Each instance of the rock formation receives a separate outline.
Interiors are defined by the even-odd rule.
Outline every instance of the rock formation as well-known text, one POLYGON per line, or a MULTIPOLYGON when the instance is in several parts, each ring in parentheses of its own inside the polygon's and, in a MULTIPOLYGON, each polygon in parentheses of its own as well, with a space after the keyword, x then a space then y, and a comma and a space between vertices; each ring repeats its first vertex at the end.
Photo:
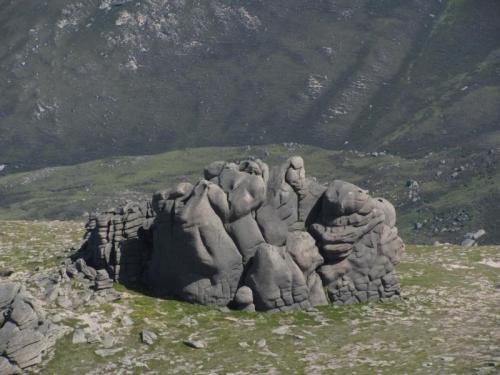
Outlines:
POLYGON ((45 313, 38 303, 18 282, 1 282, 0 287, 0 374, 4 375, 21 373, 25 369, 40 363, 43 355, 51 349, 61 334, 59 328, 48 320, 45 313))
POLYGON ((303 159, 297 156, 289 159, 282 166, 271 168, 260 160, 246 160, 238 162, 214 162, 204 169, 204 178, 195 184, 181 183, 170 189, 155 193, 150 202, 131 204, 90 217, 83 244, 77 256, 88 268, 107 272, 111 279, 126 284, 140 284, 155 295, 203 304, 214 304, 252 311, 293 311, 330 303, 341 304, 377 300, 398 299, 400 286, 393 270, 405 248, 397 232, 395 208, 385 199, 370 197, 366 191, 347 182, 336 180, 326 186, 306 177, 303 159))

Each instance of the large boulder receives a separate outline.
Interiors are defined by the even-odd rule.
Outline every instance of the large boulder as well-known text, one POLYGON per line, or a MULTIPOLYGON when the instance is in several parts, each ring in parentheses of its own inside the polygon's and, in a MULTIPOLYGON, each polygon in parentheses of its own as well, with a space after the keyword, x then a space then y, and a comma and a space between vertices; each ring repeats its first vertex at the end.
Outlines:
POLYGON ((126 284, 134 284, 141 281, 147 263, 150 259, 152 250, 151 228, 154 218, 154 214, 152 206, 154 202, 131 203, 115 209, 110 209, 102 213, 90 215, 89 219, 86 225, 86 231, 81 248, 75 258, 81 258, 94 268, 98 269, 105 268, 113 279, 126 284))
MULTIPOLYGON (((394 207, 383 198, 372 198, 367 191, 347 182, 336 180, 326 186, 306 176, 303 158, 297 156, 272 169, 259 159, 236 162, 213 162, 204 169, 204 178, 195 184, 181 183, 169 189, 155 193, 150 202, 131 204, 90 217, 87 227, 87 233, 80 251, 76 257, 85 260, 72 266, 88 279, 96 278, 103 269, 119 282, 141 282, 154 294, 195 303, 225 305, 244 310, 275 311, 297 310, 331 302, 337 304, 398 298, 399 286, 394 270, 405 247, 396 229, 396 213, 394 207)), ((10 299, 6 291, 4 297, 0 296, 0 301, 10 299)), ((102 286, 109 287, 110 280, 106 279, 102 286)))
POLYGON ((303 274, 299 268, 285 248, 266 244, 257 250, 252 262, 249 267, 244 283, 253 291, 254 302, 256 310, 261 311, 295 311, 310 307, 308 288, 306 280, 303 274))
POLYGON ((336 180, 327 189, 321 200, 321 210, 316 222, 310 226, 311 233, 315 236, 326 263, 320 267, 318 271, 328 292, 329 299, 336 304, 340 304, 378 300, 395 299, 399 297, 399 284, 394 272, 394 267, 398 262, 404 249, 404 245, 395 227, 395 211, 393 206, 386 200, 379 198, 373 199, 362 189, 347 182, 336 180))
POLYGON ((231 300, 236 292, 243 269, 242 257, 236 245, 226 231, 222 219, 216 212, 214 205, 219 204, 218 210, 227 210, 227 202, 226 208, 222 207, 221 195, 226 195, 219 186, 206 180, 202 180, 190 190, 188 197, 174 194, 167 197, 166 211, 161 211, 155 223, 154 240, 154 250, 147 278, 148 283, 156 293, 167 296, 171 296, 194 303, 227 305, 231 300))

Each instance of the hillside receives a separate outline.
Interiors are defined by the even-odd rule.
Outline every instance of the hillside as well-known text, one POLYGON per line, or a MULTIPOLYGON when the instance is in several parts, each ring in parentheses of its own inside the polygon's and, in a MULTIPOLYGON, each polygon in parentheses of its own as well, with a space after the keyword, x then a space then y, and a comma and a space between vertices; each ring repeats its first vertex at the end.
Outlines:
POLYGON ((500 149, 468 154, 457 152, 432 153, 418 159, 406 158, 385 153, 363 153, 356 151, 332 151, 310 146, 288 143, 284 145, 273 145, 250 147, 194 148, 153 155, 108 158, 70 166, 54 167, 0 177, 0 219, 70 219, 85 220, 88 212, 115 207, 129 200, 150 199, 153 192, 164 189, 180 181, 196 181, 201 177, 204 166, 215 160, 228 160, 258 157, 270 165, 280 164, 293 155, 304 156, 307 176, 316 176, 321 183, 337 179, 344 179, 369 190, 372 195, 385 197, 395 204, 398 215, 398 227, 405 241, 411 243, 432 243, 437 240, 460 243, 465 233, 483 228, 488 234, 481 239, 482 243, 498 243, 500 239, 500 208, 497 203, 500 197, 500 149))
POLYGON ((187 147, 280 143, 293 141, 333 149, 385 150, 405 157, 422 156, 431 151, 460 148, 468 154, 500 146, 500 3, 495 0, 321 0, 317 1, 295 0, 244 1, 151 0, 140 2, 125 0, 92 0, 77 2, 66 0, 43 2, 0 0, 0 165, 7 165, 2 174, 56 165, 71 164, 113 156, 150 154, 187 147))
MULTIPOLYGON (((498 319, 500 250, 498 246, 481 247, 469 249, 453 246, 409 246, 397 270, 401 280, 403 301, 396 303, 367 303, 337 307, 324 305, 315 312, 280 313, 272 314, 222 311, 216 307, 195 305, 149 297, 127 289, 120 285, 114 287, 121 292, 121 300, 105 303, 93 300, 86 304, 76 300, 87 291, 81 282, 75 281, 71 289, 74 305, 61 307, 58 303, 44 302, 49 318, 68 327, 69 334, 58 342, 54 355, 43 363, 39 373, 50 374, 157 373, 192 374, 323 374, 327 373, 350 374, 397 374, 420 373, 443 374, 497 374, 500 369, 498 319), (146 328, 158 336, 150 346, 141 343, 139 332, 146 328), (189 338, 205 341, 206 348, 194 349, 182 343, 189 338), (77 330, 84 333, 83 342, 75 340, 77 330)), ((8 280, 21 280, 34 294, 44 290, 41 281, 45 272, 57 273, 56 265, 69 255, 68 249, 71 244, 77 245, 82 232, 81 224, 72 222, 0 222, 0 272, 8 270, 15 271, 8 280)))

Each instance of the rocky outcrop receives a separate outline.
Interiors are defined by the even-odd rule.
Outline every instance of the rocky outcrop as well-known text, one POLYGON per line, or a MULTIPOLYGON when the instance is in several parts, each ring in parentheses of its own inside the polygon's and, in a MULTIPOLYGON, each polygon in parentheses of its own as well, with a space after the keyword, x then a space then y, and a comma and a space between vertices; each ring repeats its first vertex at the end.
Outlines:
POLYGON ((48 320, 45 313, 37 302, 18 282, 0 282, 0 374, 4 375, 20 373, 24 370, 40 363, 43 355, 47 353, 55 344, 61 333, 59 327, 48 320))
POLYGON ((367 192, 351 184, 336 180, 330 184, 321 199, 321 210, 316 220, 310 227, 311 232, 316 239, 326 262, 318 269, 328 293, 329 299, 336 304, 370 301, 382 299, 397 298, 399 294, 399 284, 394 273, 394 265, 398 263, 404 248, 403 242, 399 237, 395 225, 396 217, 394 208, 386 199, 370 197, 367 192))
POLYGON ((109 274, 112 279, 124 283, 142 283, 154 294, 169 298, 175 298, 195 303, 225 305, 249 311, 294 311, 331 302, 337 304, 399 298, 399 284, 393 270, 405 248, 396 228, 396 214, 393 206, 386 199, 372 197, 364 190, 347 182, 336 180, 326 187, 306 177, 303 158, 297 156, 289 159, 283 165, 271 168, 260 160, 246 160, 238 162, 214 162, 204 169, 204 178, 195 184, 181 183, 170 189, 155 193, 150 202, 130 205, 89 217, 86 234, 75 264, 79 272, 94 280, 97 289, 111 286, 102 274, 109 274))
POLYGON ((86 225, 86 231, 80 253, 76 258, 82 258, 96 269, 105 269, 114 280, 119 280, 123 283, 133 283, 138 281, 143 273, 152 248, 150 238, 149 228, 153 221, 153 213, 151 205, 148 201, 147 203, 131 203, 117 209, 112 209, 97 215, 91 215, 86 225))

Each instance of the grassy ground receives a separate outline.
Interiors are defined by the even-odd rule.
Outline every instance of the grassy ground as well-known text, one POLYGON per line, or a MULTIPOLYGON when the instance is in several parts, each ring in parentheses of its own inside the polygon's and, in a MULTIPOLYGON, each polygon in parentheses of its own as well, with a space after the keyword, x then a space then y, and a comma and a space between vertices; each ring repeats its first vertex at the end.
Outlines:
POLYGON ((398 226, 405 239, 411 243, 432 243, 436 240, 460 243, 464 233, 484 228, 488 233, 484 240, 488 243, 500 242, 500 223, 496 218, 499 213, 495 203, 500 196, 500 152, 462 155, 459 150, 430 154, 426 158, 417 159, 405 158, 389 154, 374 156, 370 154, 328 150, 311 146, 294 144, 293 146, 273 145, 249 147, 199 148, 181 150, 148 156, 135 156, 103 159, 76 165, 50 168, 0 177, 0 219, 39 219, 86 220, 85 212, 107 209, 131 200, 149 199, 154 191, 166 188, 180 181, 196 181, 201 177, 204 166, 213 161, 239 159, 255 156, 260 157, 270 165, 278 165, 291 155, 301 155, 305 158, 307 176, 316 176, 321 182, 341 179, 352 182, 370 190, 374 196, 383 196, 395 204, 399 215, 398 226), (420 186, 419 199, 415 202, 410 199, 406 184, 407 180, 417 180, 420 186), (454 220, 464 209, 468 214, 468 220, 461 222, 454 220), (418 232, 413 229, 417 221, 425 224, 418 232), (459 168, 456 178, 450 177, 459 168))
MULTIPOLYGON (((331 306, 320 308, 318 313, 265 314, 234 312, 222 312, 217 308, 154 299, 117 286, 124 297, 117 302, 68 310, 56 308, 51 311, 64 317, 63 321, 72 326, 92 329, 101 334, 110 333, 117 339, 114 348, 122 348, 117 354, 103 358, 95 353, 103 344, 71 344, 71 335, 58 342, 55 356, 41 371, 47 374, 163 374, 167 373, 188 374, 404 374, 412 373, 441 374, 500 373, 500 313, 500 268, 500 246, 490 246, 467 249, 455 246, 409 246, 402 262, 398 267, 404 300, 396 304, 371 303, 336 308, 331 306), (140 343, 139 333, 143 329, 151 330, 160 337, 150 346, 140 343), (182 343, 188 338, 205 340, 207 348, 194 350, 182 343), (134 324, 124 325, 121 319, 125 316, 130 317, 134 324)), ((8 267, 24 275, 33 273, 36 267, 51 267, 44 262, 76 242, 82 232, 80 222, 0 222, 0 269, 8 267)))

